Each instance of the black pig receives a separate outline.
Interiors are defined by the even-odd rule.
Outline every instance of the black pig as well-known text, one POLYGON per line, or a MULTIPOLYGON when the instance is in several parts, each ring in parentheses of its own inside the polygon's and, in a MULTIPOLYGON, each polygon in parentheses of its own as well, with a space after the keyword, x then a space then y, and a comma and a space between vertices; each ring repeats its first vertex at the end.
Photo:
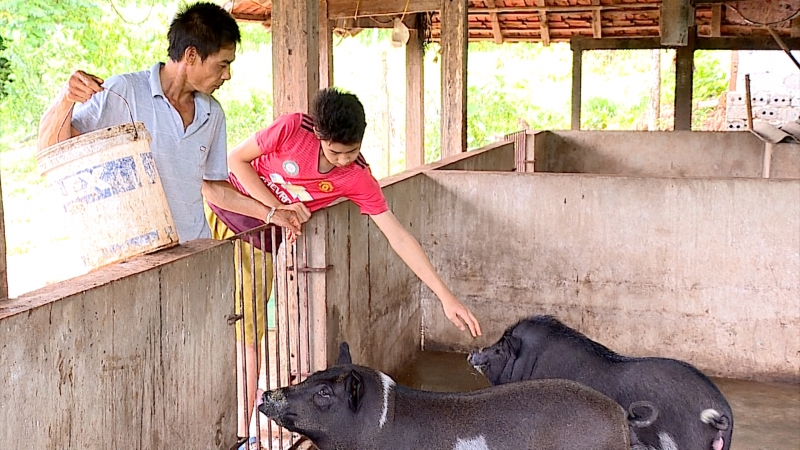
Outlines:
POLYGON ((593 388, 612 398, 626 408, 639 399, 654 403, 660 415, 651 427, 636 432, 642 445, 633 448, 647 450, 729 450, 733 426, 733 415, 728 402, 711 380, 693 366, 680 361, 664 358, 638 358, 622 356, 595 342, 551 316, 534 316, 523 320, 508 328, 498 342, 487 348, 472 351, 468 358, 470 364, 485 375, 494 386, 524 380, 558 378, 572 380, 593 388))
POLYGON ((619 404, 591 388, 566 380, 534 380, 463 393, 444 393, 421 391, 397 385, 390 377, 377 370, 352 364, 346 343, 341 345, 339 361, 334 367, 314 374, 298 385, 263 393, 259 410, 280 425, 309 437, 320 450, 377 450, 381 449, 490 450, 521 449, 554 450, 629 450, 629 425, 625 412, 619 404))

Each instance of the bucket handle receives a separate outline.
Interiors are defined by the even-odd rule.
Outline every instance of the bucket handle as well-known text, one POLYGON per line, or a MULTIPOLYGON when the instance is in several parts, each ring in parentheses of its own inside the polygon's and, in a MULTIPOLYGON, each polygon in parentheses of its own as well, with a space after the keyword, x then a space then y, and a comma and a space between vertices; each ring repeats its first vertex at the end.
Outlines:
MULTIPOLYGON (((133 126, 133 139, 134 141, 138 140, 138 133, 136 130, 135 123, 133 118, 131 109, 128 102, 123 96, 116 92, 108 88, 102 88, 115 95, 121 99, 125 104, 128 110, 129 115, 131 122, 133 126)), ((64 125, 68 117, 70 117, 73 111, 76 102, 73 102, 68 112, 65 116, 60 125, 58 129, 57 136, 59 136, 64 125)))

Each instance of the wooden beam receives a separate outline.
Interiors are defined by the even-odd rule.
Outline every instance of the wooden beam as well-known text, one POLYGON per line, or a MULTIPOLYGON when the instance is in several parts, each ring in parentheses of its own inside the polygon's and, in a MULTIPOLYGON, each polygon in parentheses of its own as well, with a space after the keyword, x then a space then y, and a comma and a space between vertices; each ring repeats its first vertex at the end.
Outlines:
POLYGON ((272 44, 274 117, 293 112, 309 112, 312 100, 320 88, 320 71, 319 67, 320 53, 319 30, 319 0, 274 0, 272 8, 272 44))
POLYGON ((320 43, 319 73, 320 89, 324 89, 333 86, 333 28, 334 22, 327 17, 327 0, 320 0, 319 23, 319 43, 320 43))
POLYGON ((716 4, 712 6, 711 29, 711 37, 721 37, 722 12, 723 4, 716 4))
POLYGON ((658 4, 645 4, 627 3, 616 5, 587 5, 565 6, 508 6, 492 8, 469 8, 469 14, 513 13, 536 13, 540 12, 555 13, 584 13, 599 10, 603 11, 624 10, 628 11, 631 10, 659 10, 658 4))
MULTIPOLYGON (((708 37, 696 37, 694 49, 701 50, 781 50, 781 48, 768 33, 767 35, 760 35, 712 38, 708 37)), ((571 49, 576 50, 610 50, 625 49, 629 50, 644 49, 668 49, 674 47, 662 45, 659 38, 614 38, 594 39, 584 36, 574 36, 570 39, 571 49)), ((783 38, 784 42, 792 50, 800 50, 800 38, 783 38)))
POLYGON ((581 125, 582 79, 582 51, 573 48, 572 81, 572 101, 571 130, 580 130, 581 125))
MULTIPOLYGON (((592 11, 592 22, 593 36, 596 40, 602 38, 602 14, 600 9, 592 11)), ((600 0, 592 0, 592 6, 600 6, 600 0)))
POLYGON ((794 38, 799 38, 800 36, 800 17, 797 17, 791 20, 791 37, 794 38))
MULTIPOLYGON (((503 37, 499 21, 498 14, 495 12, 490 13, 490 18, 494 40, 495 44, 503 44, 503 37)), ((495 8, 496 6, 494 0, 484 0, 484 5, 488 8, 495 8)))
POLYGON ((2 197, 2 193, 1 180, 0 183, 0 300, 8 298, 7 262, 6 255, 6 243, 4 219, 4 213, 2 197))
POLYGON ((676 81, 674 103, 674 130, 691 130, 692 114, 693 105, 692 101, 693 85, 693 58, 695 49, 694 44, 693 28, 690 28, 689 38, 686 46, 678 47, 676 51, 676 81))
POLYGON ((679 47, 688 45, 688 40, 689 28, 693 23, 693 10, 690 0, 663 0, 661 8, 660 29, 661 43, 665 45, 670 45, 679 47))
POLYGON ((441 14, 442 27, 441 48, 442 52, 441 77, 441 92, 442 96, 441 107, 441 158, 451 156, 466 151, 467 137, 467 73, 468 31, 467 0, 443 0, 441 14))
POLYGON ((329 19, 350 18, 365 16, 397 15, 405 13, 408 14, 431 11, 437 11, 441 9, 441 0, 328 0, 328 15, 329 19))
MULTIPOLYGON (((541 32, 540 36, 543 44, 547 48, 550 44, 550 38, 548 21, 547 16, 547 12, 544 10, 540 10, 538 14, 540 28, 541 32)), ((546 0, 536 0, 537 7, 544 8, 546 5, 546 0)))
POLYGON ((406 47, 406 170, 425 164, 424 133, 424 60, 421 37, 419 31, 411 28, 409 40, 406 47))

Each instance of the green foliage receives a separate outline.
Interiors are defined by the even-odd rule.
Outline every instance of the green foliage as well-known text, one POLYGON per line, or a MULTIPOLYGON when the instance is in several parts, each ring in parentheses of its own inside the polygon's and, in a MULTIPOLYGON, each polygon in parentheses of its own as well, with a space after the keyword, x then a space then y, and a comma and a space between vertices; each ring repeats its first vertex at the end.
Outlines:
POLYGON ((693 78, 693 101, 715 99, 728 90, 729 70, 723 67, 719 59, 720 52, 698 50, 695 53, 695 58, 693 78))
POLYGON ((229 148, 243 141, 255 132, 268 125, 272 120, 273 97, 271 92, 256 90, 250 91, 250 97, 245 100, 233 98, 227 101, 221 98, 219 100, 222 105, 226 115, 227 133, 227 139, 229 144, 229 148))
POLYGON ((109 3, 86 0, 0 0, 0 33, 5 47, 0 55, 7 59, 10 73, 5 85, 6 94, 0 101, 0 116, 14 119, 0 123, 0 131, 6 143, 35 135, 40 116, 73 71, 80 69, 104 78, 114 74, 146 69, 152 64, 166 55, 166 29, 171 12, 163 5, 137 7, 117 4, 117 9, 122 16, 148 20, 140 24, 124 22, 111 8, 109 3))

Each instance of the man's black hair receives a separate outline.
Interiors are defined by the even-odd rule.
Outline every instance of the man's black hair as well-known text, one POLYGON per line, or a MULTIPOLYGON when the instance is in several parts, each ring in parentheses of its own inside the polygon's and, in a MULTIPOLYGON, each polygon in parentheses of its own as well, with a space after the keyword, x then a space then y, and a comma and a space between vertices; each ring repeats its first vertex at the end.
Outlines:
POLYGON ((195 47, 202 61, 219 51, 223 47, 233 46, 241 40, 239 28, 234 18, 220 6, 213 3, 201 2, 192 5, 178 13, 171 23, 168 33, 169 46, 168 53, 171 60, 180 61, 183 57, 185 50, 190 47, 195 47))
POLYGON ((366 126, 364 107, 357 97, 353 94, 334 87, 330 87, 320 91, 314 99, 312 107, 312 115, 317 133, 319 139, 346 145, 360 144, 363 140, 366 126))

